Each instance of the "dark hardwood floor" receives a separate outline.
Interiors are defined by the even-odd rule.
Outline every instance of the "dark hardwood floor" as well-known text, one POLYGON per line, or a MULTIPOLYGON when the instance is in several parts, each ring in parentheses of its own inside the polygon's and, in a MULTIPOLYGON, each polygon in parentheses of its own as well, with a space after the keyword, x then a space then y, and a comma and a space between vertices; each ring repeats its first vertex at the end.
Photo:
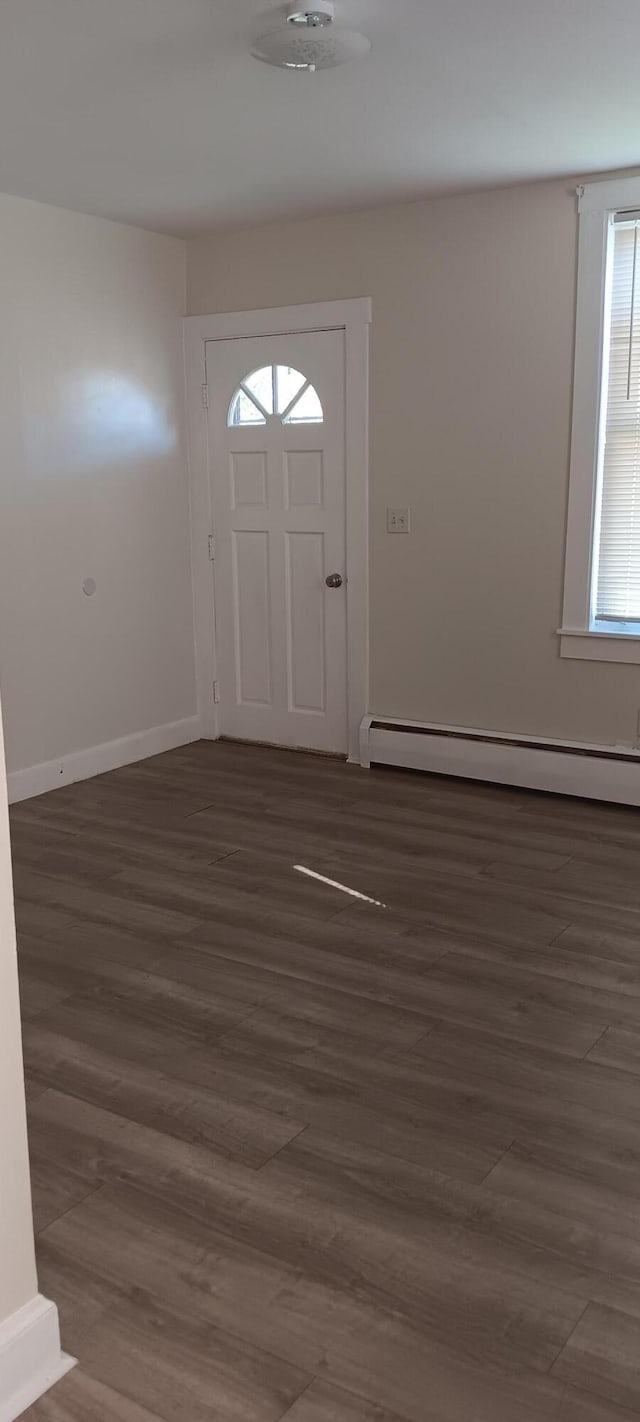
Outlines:
POLYGON ((203 742, 15 806, 12 823, 34 1199, 41 1289, 60 1305, 64 1343, 80 1366, 25 1415, 32 1422, 623 1422, 640 1416, 640 812, 409 774, 358 769, 294 753, 203 742))

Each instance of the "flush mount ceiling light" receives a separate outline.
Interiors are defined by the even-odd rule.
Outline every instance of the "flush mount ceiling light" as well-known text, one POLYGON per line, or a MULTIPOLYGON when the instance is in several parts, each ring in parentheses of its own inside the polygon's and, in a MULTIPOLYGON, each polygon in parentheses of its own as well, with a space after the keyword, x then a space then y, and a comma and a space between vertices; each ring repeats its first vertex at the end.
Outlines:
POLYGON ((334 5, 328 0, 316 0, 305 9, 299 1, 290 6, 285 24, 258 39, 252 49, 253 56, 273 66, 293 70, 311 72, 336 66, 364 56, 370 51, 370 41, 362 34, 340 27, 334 27, 334 5))
POLYGON ((314 28, 331 26, 334 18, 335 6, 328 0, 319 0, 313 8, 298 8, 294 5, 290 7, 287 16, 287 23, 297 25, 301 25, 314 28))

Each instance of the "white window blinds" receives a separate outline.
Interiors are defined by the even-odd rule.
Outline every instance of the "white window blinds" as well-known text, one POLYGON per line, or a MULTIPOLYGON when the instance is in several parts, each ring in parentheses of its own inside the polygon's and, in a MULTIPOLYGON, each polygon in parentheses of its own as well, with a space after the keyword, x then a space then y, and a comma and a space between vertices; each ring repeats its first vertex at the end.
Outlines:
POLYGON ((606 405, 603 433, 599 518, 596 533, 595 621, 640 622, 640 220, 635 218, 618 220, 613 226, 610 298, 610 329, 605 338, 604 394, 606 405))

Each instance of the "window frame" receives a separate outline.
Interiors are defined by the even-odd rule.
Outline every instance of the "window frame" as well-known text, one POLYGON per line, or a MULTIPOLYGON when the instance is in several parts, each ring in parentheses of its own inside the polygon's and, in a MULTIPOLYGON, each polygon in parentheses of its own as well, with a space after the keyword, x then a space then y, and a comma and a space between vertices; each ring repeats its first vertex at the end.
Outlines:
POLYGON ((279 379, 277 372, 287 367, 273 363, 269 366, 258 367, 244 376, 230 401, 227 419, 227 429, 251 429, 264 428, 272 421, 277 421, 285 427, 295 427, 316 426, 324 424, 324 410, 318 392, 312 382, 303 372, 297 370, 293 372, 300 377, 301 384, 282 409, 275 408, 280 404, 278 389, 279 379), (263 403, 260 396, 252 390, 250 382, 265 371, 270 371, 272 383, 272 399, 273 409, 269 411, 267 402, 263 403), (297 406, 309 391, 316 400, 320 411, 319 417, 293 419, 297 406), (260 418, 256 420, 234 422, 233 415, 236 407, 243 394, 254 407, 260 418))
POLYGON ((592 594, 597 528, 602 428, 606 413, 606 401, 603 397, 608 323, 608 265, 611 248, 609 237, 613 214, 640 210, 640 176, 586 184, 577 188, 579 220, 578 267, 574 381, 569 492, 562 628, 558 630, 561 657, 585 660, 640 663, 640 623, 619 624, 611 623, 597 629, 592 624, 592 594))

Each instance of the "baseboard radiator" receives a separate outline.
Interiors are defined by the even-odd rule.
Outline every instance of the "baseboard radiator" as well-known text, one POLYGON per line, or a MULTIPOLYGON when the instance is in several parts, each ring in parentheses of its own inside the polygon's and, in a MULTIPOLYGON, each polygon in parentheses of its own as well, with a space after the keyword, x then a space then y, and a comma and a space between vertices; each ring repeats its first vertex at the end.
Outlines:
POLYGON ((367 716, 361 724, 360 759, 363 767, 379 764, 421 770, 425 772, 484 781, 630 805, 640 805, 640 750, 524 737, 480 730, 367 716))

